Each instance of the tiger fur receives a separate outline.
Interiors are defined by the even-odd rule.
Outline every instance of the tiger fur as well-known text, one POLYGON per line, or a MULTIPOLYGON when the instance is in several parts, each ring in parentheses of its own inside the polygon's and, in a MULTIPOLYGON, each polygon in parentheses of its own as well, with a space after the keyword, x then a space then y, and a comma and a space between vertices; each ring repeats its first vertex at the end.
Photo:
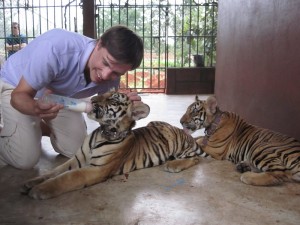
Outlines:
POLYGON ((150 111, 149 106, 141 102, 132 103, 126 95, 112 90, 102 95, 92 97, 91 101, 93 106, 93 110, 87 114, 89 118, 99 122, 100 126, 87 136, 75 156, 46 174, 32 179, 26 182, 22 188, 22 193, 26 194, 35 199, 46 199, 54 197, 70 191, 76 190, 102 182, 115 175, 126 174, 134 170, 161 165, 166 162, 164 169, 170 172, 179 172, 192 166, 199 162, 199 156, 208 156, 199 147, 194 139, 190 136, 186 134, 183 130, 164 122, 151 122, 146 126, 132 130, 137 120, 147 117, 150 111), (172 159, 176 160, 168 161, 172 159))
POLYGON ((196 140, 203 150, 214 158, 220 160, 229 160, 235 164, 238 171, 243 173, 240 178, 243 183, 252 185, 263 186, 278 185, 286 181, 291 181, 300 182, 300 142, 294 138, 266 129, 251 125, 240 118, 237 114, 220 110, 218 106, 216 98, 212 96, 205 101, 200 100, 196 95, 195 102, 189 105, 185 113, 182 117, 180 121, 185 131, 190 134, 199 129, 205 128, 205 136, 196 140))

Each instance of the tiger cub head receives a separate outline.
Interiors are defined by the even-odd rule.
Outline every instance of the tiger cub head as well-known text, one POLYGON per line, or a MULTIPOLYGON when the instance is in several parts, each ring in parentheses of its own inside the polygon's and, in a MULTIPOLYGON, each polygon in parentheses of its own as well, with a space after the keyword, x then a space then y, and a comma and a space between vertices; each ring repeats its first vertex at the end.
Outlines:
POLYGON ((213 120, 214 115, 217 111, 218 107, 216 98, 213 96, 208 97, 207 100, 200 100, 197 95, 195 98, 195 102, 188 106, 188 107, 185 113, 180 120, 180 122, 182 125, 184 130, 187 134, 191 134, 200 129, 208 127, 212 122, 213 120))
POLYGON ((102 95, 99 95, 92 97, 91 101, 93 108, 93 110, 87 114, 88 118, 99 122, 101 131, 103 136, 109 140, 116 140, 125 137, 135 125, 135 122, 140 119, 144 118, 148 116, 150 111, 150 107, 148 105, 141 102, 137 102, 133 103, 126 94, 117 92, 112 90, 102 95))

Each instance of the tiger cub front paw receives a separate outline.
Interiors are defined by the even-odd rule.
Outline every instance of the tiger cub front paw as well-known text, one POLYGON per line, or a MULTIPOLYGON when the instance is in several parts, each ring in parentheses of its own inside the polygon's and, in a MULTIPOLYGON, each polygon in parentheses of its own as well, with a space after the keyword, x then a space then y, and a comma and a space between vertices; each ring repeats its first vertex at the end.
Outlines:
POLYGON ((28 193, 28 196, 34 199, 36 199, 40 200, 52 198, 64 193, 67 187, 62 186, 58 185, 58 184, 55 179, 49 179, 33 187, 32 188, 28 193))
POLYGON ((42 177, 37 177, 27 181, 22 185, 21 190, 20 189, 21 194, 23 194, 27 195, 33 187, 45 181, 46 180, 45 178, 41 176, 42 177))
POLYGON ((193 157, 195 158, 183 159, 179 159, 171 161, 169 161, 165 164, 164 169, 165 171, 173 173, 177 173, 189 168, 199 163, 200 161, 201 160, 197 157, 193 157))
POLYGON ((248 172, 246 171, 251 171, 251 167, 250 164, 244 161, 242 161, 236 164, 236 170, 241 173, 248 172))
POLYGON ((53 195, 48 189, 47 191, 47 187, 46 189, 42 184, 40 185, 38 185, 34 187, 29 191, 28 196, 29 196, 34 199, 39 200, 48 199, 54 196, 53 195))

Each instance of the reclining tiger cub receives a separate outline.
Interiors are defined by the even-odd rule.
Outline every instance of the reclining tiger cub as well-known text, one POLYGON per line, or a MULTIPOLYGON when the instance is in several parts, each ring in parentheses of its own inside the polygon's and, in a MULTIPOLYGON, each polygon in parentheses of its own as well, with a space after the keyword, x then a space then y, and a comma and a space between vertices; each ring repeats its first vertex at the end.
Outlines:
POLYGON ((199 129, 205 128, 205 136, 196 140, 203 150, 214 158, 220 160, 229 160, 235 164, 238 171, 242 173, 240 180, 246 184, 262 186, 277 185, 287 181, 293 181, 300 182, 300 142, 291 137, 265 129, 251 125, 243 120, 236 114, 220 110, 218 106, 216 98, 212 96, 205 101, 201 101, 196 95, 195 102, 188 106, 186 113, 182 117, 180 121, 186 133, 190 134, 199 129))
POLYGON ((26 182, 22 188, 22 193, 26 194, 35 199, 48 199, 70 191, 80 189, 102 182, 115 175, 125 174, 138 169, 157 166, 162 164, 169 160, 174 159, 166 164, 164 170, 171 172, 179 172, 192 166, 199 162, 199 156, 209 156, 201 150, 194 139, 189 135, 186 134, 183 130, 164 122, 151 122, 145 127, 133 129, 137 120, 147 117, 150 111, 149 106, 141 102, 134 103, 124 94, 113 91, 110 91, 102 95, 96 96, 91 99, 93 109, 88 115, 89 118, 99 122, 100 126, 89 135, 85 139, 81 147, 78 151, 75 156, 48 173, 32 179, 26 182))

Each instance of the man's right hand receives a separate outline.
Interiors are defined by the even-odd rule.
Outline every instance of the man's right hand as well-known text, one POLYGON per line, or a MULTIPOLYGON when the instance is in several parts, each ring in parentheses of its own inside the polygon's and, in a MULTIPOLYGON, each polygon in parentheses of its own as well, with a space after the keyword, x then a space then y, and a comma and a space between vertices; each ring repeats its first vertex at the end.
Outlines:
POLYGON ((37 116, 41 118, 41 119, 48 120, 54 119, 57 115, 60 109, 61 109, 65 106, 62 105, 50 103, 46 103, 41 100, 36 100, 35 108, 35 112, 37 116))

